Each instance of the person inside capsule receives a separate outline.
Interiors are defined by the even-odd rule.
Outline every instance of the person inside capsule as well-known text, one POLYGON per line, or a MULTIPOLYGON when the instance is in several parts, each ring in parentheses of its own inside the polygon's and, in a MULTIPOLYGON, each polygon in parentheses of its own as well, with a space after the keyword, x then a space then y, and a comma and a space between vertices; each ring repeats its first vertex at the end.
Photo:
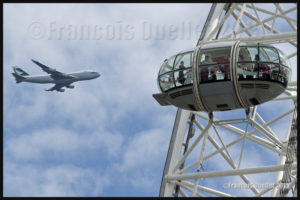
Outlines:
POLYGON ((230 53, 230 49, 221 49, 216 51, 215 49, 205 49, 201 51, 199 68, 200 74, 200 83, 213 82, 217 81, 230 80, 230 68, 229 61, 230 53))
POLYGON ((184 72, 184 67, 185 69, 184 63, 185 62, 181 61, 179 66, 179 70, 180 68, 178 79, 177 77, 179 84, 180 82, 183 86, 185 81, 184 72))
POLYGON ((216 73, 216 79, 219 80, 223 80, 224 79, 224 75, 222 71, 221 71, 219 66, 217 66, 216 73))
POLYGON ((162 105, 174 105, 180 108, 191 110, 217 111, 234 110, 232 109, 246 108, 263 103, 275 98, 283 92, 290 80, 291 72, 290 64, 288 59, 281 50, 271 45, 252 42, 238 42, 232 41, 231 43, 209 44, 203 44, 200 49, 184 51, 172 56, 163 63, 158 74, 158 83, 161 90, 160 94, 154 94, 154 98, 162 105), (236 44, 236 49, 232 47, 236 44), (192 69, 196 70, 192 74, 192 69), (197 95, 201 98, 196 99, 197 95), (197 57, 194 58, 194 53, 197 57))
POLYGON ((239 81, 244 79, 249 80, 256 79, 270 81, 277 81, 282 82, 285 87, 287 86, 288 80, 290 76, 290 65, 288 62, 288 58, 283 54, 281 50, 275 48, 270 46, 250 46, 246 47, 242 46, 239 49, 238 63, 237 72, 239 81))
MULTIPOLYGON (((210 74, 208 66, 203 66, 205 67, 200 68, 200 76, 201 82, 207 82, 209 79, 209 74, 210 74)), ((201 61, 201 64, 204 65, 208 64, 211 62, 209 61, 210 59, 209 55, 206 54, 203 61, 201 61)))

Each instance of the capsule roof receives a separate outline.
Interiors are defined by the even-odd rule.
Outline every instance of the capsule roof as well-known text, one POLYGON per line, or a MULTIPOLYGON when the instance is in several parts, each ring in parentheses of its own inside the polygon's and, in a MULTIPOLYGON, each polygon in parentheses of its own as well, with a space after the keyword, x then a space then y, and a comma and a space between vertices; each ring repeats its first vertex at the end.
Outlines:
POLYGON ((195 50, 195 46, 194 48, 190 48, 179 52, 176 54, 180 54, 193 51, 195 50))
POLYGON ((263 47, 275 47, 272 45, 263 43, 251 42, 240 42, 239 46, 243 46, 254 47, 258 46, 263 47))
POLYGON ((216 48, 227 47, 232 46, 237 42, 235 41, 227 41, 223 42, 218 42, 212 43, 202 44, 204 45, 200 48, 203 49, 216 48))

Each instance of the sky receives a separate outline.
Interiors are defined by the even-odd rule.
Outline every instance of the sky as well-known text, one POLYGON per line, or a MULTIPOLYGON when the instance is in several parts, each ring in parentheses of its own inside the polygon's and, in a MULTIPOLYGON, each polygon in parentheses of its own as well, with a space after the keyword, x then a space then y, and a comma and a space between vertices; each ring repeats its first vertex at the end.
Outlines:
MULTIPOLYGON (((4 112, 3 116, 4 132, 3 136, 4 142, 4 181, 3 192, 5 196, 158 196, 166 157, 177 108, 173 106, 161 107, 151 95, 159 92, 157 81, 158 71, 164 59, 188 48, 195 47, 210 8, 211 4, 4 4, 3 20, 4 40, 3 80, 4 112), (44 92, 53 85, 21 83, 17 85, 12 75, 12 66, 18 66, 31 75, 45 74, 42 70, 33 63, 31 58, 62 72, 71 72, 83 70, 95 70, 102 76, 94 80, 74 83, 75 89, 66 89, 65 93, 53 92, 44 92)), ((272 104, 265 104, 263 109, 272 110, 272 104)), ((284 111, 286 107, 282 107, 276 111, 284 111)), ((263 117, 270 118, 267 111, 263 117)), ((296 80, 294 73, 292 78, 296 80)))
POLYGON ((163 60, 178 52, 195 46, 211 4, 4 4, 4 167, 4 196, 158 196, 167 151, 177 109, 173 107, 161 107, 151 95, 159 92, 157 84, 157 74, 163 60), (16 84, 12 74, 12 66, 18 66, 31 75, 39 75, 45 73, 30 60, 33 59, 63 72, 70 72, 90 69, 100 73, 102 77, 90 81, 74 83, 75 89, 67 89, 64 93, 43 91, 53 86, 51 84, 43 85, 24 83, 16 84), (179 33, 172 32, 175 27, 179 33))

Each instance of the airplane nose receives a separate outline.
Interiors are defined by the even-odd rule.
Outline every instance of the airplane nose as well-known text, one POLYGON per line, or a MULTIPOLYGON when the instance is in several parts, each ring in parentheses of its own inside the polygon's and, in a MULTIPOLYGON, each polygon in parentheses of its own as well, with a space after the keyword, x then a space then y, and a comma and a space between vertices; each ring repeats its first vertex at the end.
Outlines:
POLYGON ((100 77, 101 76, 98 72, 97 75, 97 77, 100 77))

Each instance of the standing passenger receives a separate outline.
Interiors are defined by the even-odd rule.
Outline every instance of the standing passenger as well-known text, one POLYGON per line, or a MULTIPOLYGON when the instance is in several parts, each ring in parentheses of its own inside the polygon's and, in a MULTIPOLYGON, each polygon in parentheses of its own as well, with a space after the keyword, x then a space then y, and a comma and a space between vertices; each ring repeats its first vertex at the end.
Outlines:
POLYGON ((179 69, 180 69, 179 73, 178 80, 183 86, 185 81, 184 75, 184 71, 183 73, 184 67, 185 69, 184 63, 182 60, 180 63, 179 69))

